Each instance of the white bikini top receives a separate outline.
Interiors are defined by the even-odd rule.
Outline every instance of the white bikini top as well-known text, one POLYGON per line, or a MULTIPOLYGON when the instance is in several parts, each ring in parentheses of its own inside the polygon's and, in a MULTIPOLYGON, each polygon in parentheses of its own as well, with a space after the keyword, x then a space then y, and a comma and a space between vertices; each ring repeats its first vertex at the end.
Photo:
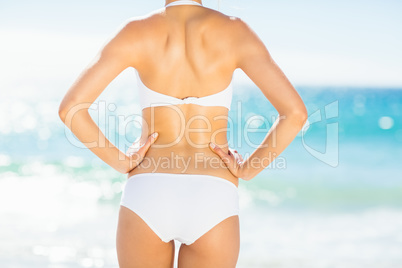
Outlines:
POLYGON ((199 3, 191 0, 178 0, 173 2, 172 2, 169 4, 165 6, 165 8, 169 6, 184 5, 196 5, 203 6, 199 3))
POLYGON ((137 69, 135 71, 137 78, 137 82, 139 89, 139 94, 141 110, 142 109, 149 107, 164 106, 168 105, 189 104, 196 104, 202 106, 221 106, 226 107, 229 111, 231 106, 232 98, 232 80, 226 89, 215 94, 209 95, 202 97, 187 97, 183 99, 178 98, 157 92, 148 88, 142 81, 140 78, 137 69))

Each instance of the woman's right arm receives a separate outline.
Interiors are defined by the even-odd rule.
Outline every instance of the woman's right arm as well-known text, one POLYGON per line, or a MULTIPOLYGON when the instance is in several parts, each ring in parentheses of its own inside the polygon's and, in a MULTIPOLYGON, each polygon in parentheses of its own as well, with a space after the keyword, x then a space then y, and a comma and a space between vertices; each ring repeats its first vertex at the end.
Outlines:
POLYGON ((249 180, 253 178, 270 164, 292 142, 307 120, 308 114, 305 106, 300 96, 282 71, 272 58, 266 47, 254 31, 241 19, 236 19, 236 43, 237 67, 243 70, 246 74, 258 87, 269 101, 279 113, 278 117, 267 134, 263 141, 251 155, 244 161, 240 164, 238 177, 247 180, 249 180))

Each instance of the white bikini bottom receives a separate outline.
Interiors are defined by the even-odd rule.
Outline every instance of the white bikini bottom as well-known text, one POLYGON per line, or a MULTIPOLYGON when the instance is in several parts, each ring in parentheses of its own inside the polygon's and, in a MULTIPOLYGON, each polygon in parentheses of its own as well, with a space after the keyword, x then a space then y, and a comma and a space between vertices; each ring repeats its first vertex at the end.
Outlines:
POLYGON ((124 187, 121 199, 120 205, 127 207, 141 217, 144 221, 162 241, 168 242, 174 239, 189 246, 216 225, 228 217, 239 214, 239 200, 238 189, 235 184, 222 178, 210 175, 194 174, 152 173, 136 174, 128 178, 124 187))

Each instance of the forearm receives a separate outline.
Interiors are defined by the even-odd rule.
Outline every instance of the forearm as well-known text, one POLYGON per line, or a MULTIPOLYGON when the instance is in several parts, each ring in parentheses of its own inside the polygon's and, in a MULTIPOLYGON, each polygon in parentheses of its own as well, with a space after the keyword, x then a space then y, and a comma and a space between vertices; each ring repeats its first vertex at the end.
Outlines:
POLYGON ((284 150, 294 139, 302 128, 306 121, 305 117, 298 114, 292 114, 294 115, 282 116, 278 116, 278 117, 272 126, 261 144, 257 148, 242 164, 242 179, 249 180, 253 178, 268 166, 276 158, 281 154, 284 150))
POLYGON ((128 172, 130 163, 129 158, 126 154, 122 152, 107 139, 91 117, 87 109, 82 109, 78 111, 74 111, 70 108, 70 112, 62 113, 60 117, 64 123, 81 142, 107 164, 119 172, 124 174, 128 172))

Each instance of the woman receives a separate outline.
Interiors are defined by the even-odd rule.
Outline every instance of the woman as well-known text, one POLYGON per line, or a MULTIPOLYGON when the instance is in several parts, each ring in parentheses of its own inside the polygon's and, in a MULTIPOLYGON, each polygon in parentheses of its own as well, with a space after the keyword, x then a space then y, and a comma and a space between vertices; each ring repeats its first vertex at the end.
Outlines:
POLYGON ((96 58, 71 87, 60 105, 59 115, 72 132, 99 157, 116 170, 129 176, 121 198, 116 244, 120 267, 173 267, 175 239, 181 243, 178 260, 178 267, 236 267, 240 244, 237 188, 239 179, 250 180, 265 168, 291 143, 307 119, 307 111, 299 95, 272 58, 261 40, 241 19, 204 7, 201 0, 165 0, 165 7, 143 17, 131 20, 105 45, 96 58), (143 120, 142 135, 139 142, 124 154, 105 138, 88 113, 88 108, 115 77, 128 67, 133 67, 136 71, 138 81, 143 120), (228 149, 227 134, 228 112, 230 108, 232 93, 232 75, 236 68, 241 68, 258 87, 277 110, 280 115, 261 144, 245 162, 236 151, 228 149), (94 140, 105 146, 94 146, 94 140))

